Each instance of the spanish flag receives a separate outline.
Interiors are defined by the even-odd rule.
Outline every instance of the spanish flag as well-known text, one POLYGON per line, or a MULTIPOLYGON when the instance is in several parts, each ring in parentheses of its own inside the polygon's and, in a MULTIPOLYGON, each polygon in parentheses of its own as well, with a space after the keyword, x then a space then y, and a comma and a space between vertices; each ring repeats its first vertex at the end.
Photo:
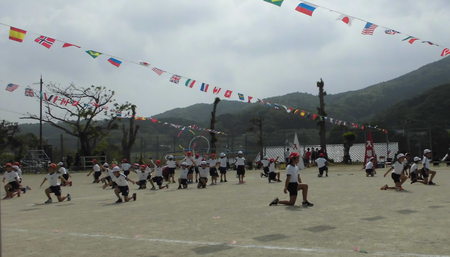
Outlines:
POLYGON ((24 30, 19 29, 14 27, 10 27, 10 30, 9 39, 14 41, 21 42, 19 43, 23 42, 23 40, 27 32, 24 30))

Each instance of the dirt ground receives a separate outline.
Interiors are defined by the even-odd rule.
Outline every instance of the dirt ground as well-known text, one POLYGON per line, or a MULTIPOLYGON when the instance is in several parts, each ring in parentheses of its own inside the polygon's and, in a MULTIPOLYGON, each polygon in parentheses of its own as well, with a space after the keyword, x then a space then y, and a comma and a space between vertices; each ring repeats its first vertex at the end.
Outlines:
MULTIPOLYGON (((229 172, 228 182, 198 190, 191 184, 187 190, 177 190, 177 185, 170 183, 170 188, 156 191, 140 190, 131 184, 131 193, 138 192, 137 202, 115 204, 116 198, 111 189, 102 190, 100 184, 92 184, 93 177, 86 177, 86 173, 72 173, 73 187, 62 187, 63 194, 72 193, 72 202, 42 204, 47 200, 43 190, 38 187, 45 175, 24 175, 24 183, 33 189, 19 198, 1 201, 1 231, 3 256, 59 256, 149 256, 305 256, 394 256, 450 256, 449 232, 450 190, 450 168, 437 167, 436 186, 410 185, 408 180, 404 185, 405 191, 380 191, 381 186, 393 183, 389 175, 384 179, 385 169, 380 169, 375 177, 367 178, 359 166, 348 166, 338 165, 330 168, 329 178, 317 178, 317 167, 301 171, 301 177, 310 187, 308 199, 315 207, 303 208, 300 197, 294 207, 268 205, 273 198, 288 199, 282 191, 284 183, 268 183, 266 179, 260 178, 259 171, 247 171, 246 184, 238 185, 234 170, 229 172)), ((130 179, 137 179, 136 174, 132 174, 130 179)), ((281 171, 283 182, 285 178, 285 172, 281 171)))

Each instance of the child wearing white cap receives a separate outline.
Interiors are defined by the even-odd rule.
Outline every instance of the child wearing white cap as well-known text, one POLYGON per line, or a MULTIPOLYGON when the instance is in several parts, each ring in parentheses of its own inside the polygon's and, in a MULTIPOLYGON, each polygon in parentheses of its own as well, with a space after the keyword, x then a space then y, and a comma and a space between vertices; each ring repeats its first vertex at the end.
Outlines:
POLYGON ((101 169, 96 159, 93 159, 92 162, 94 165, 91 171, 86 175, 89 176, 94 172, 94 179, 93 183, 99 183, 100 181, 100 179, 99 179, 101 175, 101 169))
POLYGON ((261 179, 264 175, 264 177, 268 177, 269 175, 269 165, 270 161, 268 156, 264 156, 264 158, 260 161, 263 166, 263 172, 261 172, 261 179))
POLYGON ((109 164, 105 162, 102 166, 101 169, 101 170, 104 174, 103 173, 103 178, 101 180, 104 184, 108 184, 112 179, 111 177, 112 173, 112 171, 113 170, 109 169, 109 164))
POLYGON ((220 176, 221 179, 220 182, 227 182, 226 176, 227 170, 227 157, 225 153, 221 153, 220 156, 219 161, 218 161, 220 164, 219 168, 220 176))
POLYGON ((384 178, 391 171, 392 171, 392 175, 391 176, 394 181, 395 185, 395 187, 389 187, 387 184, 380 189, 382 190, 393 189, 400 190, 404 190, 401 185, 407 180, 407 178, 403 173, 403 166, 402 162, 404 161, 405 157, 406 156, 401 153, 397 155, 397 160, 392 166, 384 175, 384 178))
POLYGON ((210 169, 210 167, 207 167, 207 163, 206 161, 202 161, 201 164, 202 165, 198 168, 200 177, 198 180, 198 183, 197 188, 206 188, 206 187, 208 181, 208 177, 207 179, 210 169))
POLYGON ((169 177, 168 179, 169 183, 175 183, 175 178, 174 180, 175 174, 175 170, 177 165, 179 165, 177 161, 175 161, 173 155, 170 155, 168 158, 167 162, 166 160, 166 164, 168 167, 168 171, 169 177))
POLYGON ((179 185, 178 189, 186 189, 188 186, 188 177, 189 167, 187 167, 187 163, 185 162, 184 161, 181 165, 180 170, 180 178, 178 178, 178 181, 179 185))
POLYGON ((436 171, 434 171, 430 170, 430 164, 429 160, 431 156, 431 150, 427 149, 424 150, 424 155, 422 161, 422 168, 421 173, 424 180, 423 181, 424 184, 433 185, 435 185, 434 181, 433 183, 432 181, 436 174, 436 171), (430 179, 427 178, 429 178, 430 176, 430 179))
POLYGON ((243 156, 243 152, 239 150, 238 155, 235 159, 235 165, 237 170, 237 174, 239 181, 240 185, 241 184, 245 183, 243 179, 244 179, 245 175, 245 159, 243 156))
POLYGON ((422 160, 418 157, 414 157, 413 162, 413 163, 410 168, 410 172, 411 184, 416 183, 414 182, 425 183, 422 181, 418 181, 418 163, 422 160))
POLYGON ((209 185, 217 185, 218 176, 217 167, 219 165, 215 157, 216 157, 215 153, 213 153, 209 156, 206 155, 207 161, 207 163, 210 168, 210 174, 209 174, 211 177, 211 184, 209 185))
POLYGON ((366 173, 366 177, 368 177, 370 175, 372 177, 374 177, 375 171, 376 173, 373 162, 374 158, 375 157, 371 157, 367 163, 366 163, 364 168, 363 166, 363 170, 365 168, 366 173))
POLYGON ((118 186, 113 190, 118 198, 119 199, 115 202, 118 203, 122 203, 123 201, 122 197, 120 195, 121 193, 126 203, 127 202, 130 201, 132 198, 135 202, 137 198, 137 194, 135 192, 131 197, 127 195, 129 195, 129 191, 128 182, 129 181, 134 184, 136 183, 125 175, 120 173, 120 168, 117 166, 113 168, 112 173, 113 171, 112 181, 111 181, 107 184, 103 186, 103 190, 107 187, 112 185, 114 181, 118 186))
POLYGON ((71 177, 71 176, 66 169, 63 162, 59 162, 58 165, 60 167, 57 172, 57 173, 61 174, 65 181, 62 181, 61 186, 65 186, 67 185, 72 186, 72 181, 69 181, 69 177, 71 177))

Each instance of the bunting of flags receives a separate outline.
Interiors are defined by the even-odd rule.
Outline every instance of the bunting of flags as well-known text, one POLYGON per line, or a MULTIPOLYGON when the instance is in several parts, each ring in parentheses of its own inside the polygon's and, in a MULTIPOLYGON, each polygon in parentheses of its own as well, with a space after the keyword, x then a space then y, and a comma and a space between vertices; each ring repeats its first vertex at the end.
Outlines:
POLYGON ((191 125, 187 126, 179 125, 171 123, 160 121, 156 119, 149 117, 148 118, 144 117, 134 117, 136 121, 137 120, 143 120, 141 121, 150 120, 156 124, 162 124, 163 126, 167 126, 168 124, 171 128, 172 127, 183 130, 189 129, 193 129, 202 131, 216 133, 214 134, 221 135, 227 135, 226 133, 210 129, 202 127, 195 125, 191 125))

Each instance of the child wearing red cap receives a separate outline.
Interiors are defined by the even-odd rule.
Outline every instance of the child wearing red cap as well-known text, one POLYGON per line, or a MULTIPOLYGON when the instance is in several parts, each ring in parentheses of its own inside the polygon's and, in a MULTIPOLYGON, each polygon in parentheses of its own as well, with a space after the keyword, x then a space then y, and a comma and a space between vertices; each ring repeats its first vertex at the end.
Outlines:
POLYGON ((93 183, 98 183, 100 182, 101 170, 101 169, 96 159, 93 159, 92 161, 94 165, 93 168, 90 173, 87 174, 87 176, 90 176, 93 171, 94 173, 94 179, 93 183))
POLYGON ((312 207, 313 205, 312 203, 308 202, 307 197, 309 186, 303 183, 300 177, 299 169, 297 166, 300 160, 300 156, 297 152, 292 152, 289 156, 289 161, 288 165, 286 169, 286 176, 287 176, 285 184, 284 192, 286 195, 288 191, 290 196, 289 201, 280 201, 277 197, 268 205, 270 206, 280 204, 289 205, 291 206, 295 204, 298 195, 298 191, 302 190, 302 194, 303 200, 302 205, 305 207, 312 207))
POLYGON ((153 182, 157 184, 159 187, 159 189, 167 188, 168 190, 169 186, 169 183, 168 183, 164 186, 162 186, 163 180, 163 168, 161 165, 160 159, 155 161, 155 166, 153 171, 154 173, 154 177, 152 178, 153 182))
POLYGON ((40 187, 48 180, 50 184, 49 188, 45 189, 45 193, 48 198, 48 200, 44 203, 52 203, 52 199, 50 195, 50 193, 54 193, 57 197, 59 202, 61 202, 65 200, 70 201, 71 199, 71 195, 70 193, 63 197, 61 195, 62 192, 60 186, 60 180, 65 183, 67 183, 67 181, 60 175, 55 172, 57 167, 56 164, 53 163, 49 165, 49 172, 47 176, 44 179, 40 186, 40 187))
POLYGON ((192 158, 192 154, 189 150, 187 153, 183 151, 185 155, 185 161, 188 168, 189 166, 188 173, 188 183, 192 184, 193 182, 193 175, 195 167, 194 166, 194 158, 192 158))
POLYGON ((123 173, 125 176, 129 176, 130 172, 131 165, 128 161, 127 159, 123 159, 121 165, 121 166, 123 173))
POLYGON ((216 167, 218 166, 218 162, 217 162, 215 153, 213 153, 208 157, 209 156, 205 156, 208 158, 207 163, 209 165, 210 169, 209 174, 210 172, 211 180, 211 184, 209 185, 217 185, 218 175, 217 169, 216 167))
POLYGON ((194 182, 198 183, 199 173, 199 167, 203 159, 203 157, 198 154, 195 154, 195 156, 194 161, 196 165, 195 168, 195 174, 196 172, 195 178, 196 176, 196 181, 194 182))
POLYGON ((6 171, 4 174, 3 183, 7 182, 9 183, 4 186, 5 192, 6 190, 6 196, 2 199, 12 199, 16 193, 18 197, 20 197, 19 182, 19 176, 16 172, 12 170, 12 166, 11 163, 7 163, 5 169, 6 167, 6 171))
POLYGON ((268 164, 269 170, 269 175, 268 180, 270 184, 271 182, 272 181, 279 182, 283 182, 280 179, 280 172, 276 172, 275 169, 276 162, 278 162, 279 156, 275 159, 271 158, 269 161, 269 166, 268 164))
POLYGON ((319 158, 315 160, 315 162, 317 165, 319 169, 319 172, 318 177, 322 177, 325 170, 326 174, 326 177, 328 177, 328 168, 327 164, 334 165, 330 163, 324 158, 324 154, 322 153, 320 153, 319 156, 319 158))
POLYGON ((69 181, 69 177, 71 177, 71 176, 66 169, 63 162, 59 162, 58 165, 60 167, 58 171, 56 172, 62 175, 66 181, 61 184, 61 186, 65 186, 67 185, 72 186, 72 181, 69 181))

